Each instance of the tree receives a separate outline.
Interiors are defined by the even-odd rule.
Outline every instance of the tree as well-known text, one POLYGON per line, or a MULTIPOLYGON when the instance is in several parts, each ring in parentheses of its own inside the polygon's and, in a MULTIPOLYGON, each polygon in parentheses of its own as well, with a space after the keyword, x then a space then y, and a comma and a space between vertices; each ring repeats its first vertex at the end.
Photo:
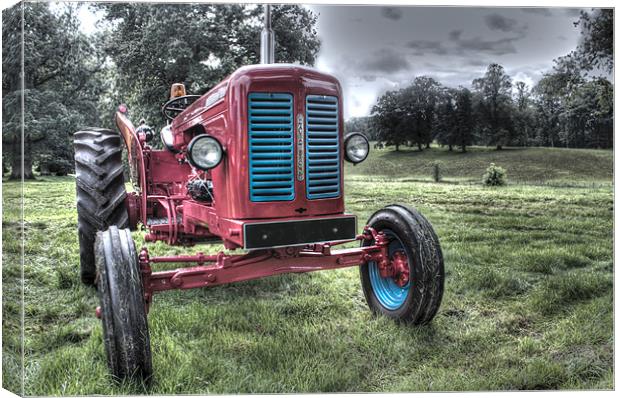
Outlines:
POLYGON ((608 147, 612 145, 613 112, 609 102, 613 92, 613 85, 604 78, 587 78, 587 72, 598 69, 609 72, 613 71, 613 9, 596 9, 589 13, 581 12, 580 19, 574 24, 581 27, 581 39, 577 49, 565 56, 555 59, 553 70, 545 74, 532 91, 535 108, 536 137, 534 141, 538 144, 555 146, 561 144, 570 147, 608 147))
POLYGON ((460 146, 463 153, 466 152, 466 147, 473 144, 473 132, 475 120, 474 119, 472 103, 472 93, 466 88, 460 87, 458 91, 456 91, 456 119, 455 140, 455 144, 460 146))
POLYGON ((537 145, 554 147, 558 145, 561 128, 559 118, 563 109, 562 98, 560 94, 553 75, 545 75, 534 87, 535 100, 536 130, 536 135, 534 140, 537 145))
POLYGON ((587 82, 577 88, 567 103, 561 115, 561 119, 565 127, 562 139, 566 146, 577 147, 607 148, 612 146, 613 134, 613 87, 609 81, 601 77, 587 82))
POLYGON ((363 134, 370 140, 377 140, 378 138, 376 131, 372 128, 372 124, 371 117, 355 117, 351 118, 345 122, 345 133, 358 132, 363 134))
POLYGON ((516 143, 523 146, 529 145, 533 138, 534 134, 534 128, 535 120, 531 102, 531 91, 525 82, 519 81, 515 83, 516 92, 515 101, 515 108, 513 118, 514 127, 516 134, 516 143))
POLYGON ((477 92, 481 118, 482 127, 487 140, 487 144, 492 144, 496 145, 497 149, 501 150, 503 145, 507 145, 511 143, 512 139, 511 110, 512 112, 511 93, 512 84, 510 78, 505 72, 502 66, 494 63, 489 65, 484 77, 475 79, 472 84, 474 88, 477 92))
POLYGON ((449 151, 453 151, 453 145, 457 145, 457 135, 458 127, 457 112, 455 108, 456 96, 455 90, 448 89, 445 90, 437 107, 437 122, 435 128, 437 142, 442 145, 448 145, 449 151))
POLYGON ((437 140, 440 144, 447 145, 452 152, 453 146, 459 146, 462 152, 466 152, 466 147, 473 144, 474 116, 472 102, 472 94, 467 88, 459 87, 459 89, 447 89, 444 96, 443 103, 438 107, 437 140))
POLYGON ((439 99, 441 90, 441 86, 435 79, 425 76, 420 76, 415 78, 413 84, 403 90, 401 100, 402 105, 404 112, 404 117, 403 121, 406 125, 406 134, 409 141, 417 145, 421 151, 424 144, 428 148, 433 139, 433 128, 436 122, 436 115, 437 103, 439 99))
MULTIPOLYGON (((111 124, 113 110, 121 102, 128 104, 136 119, 143 117, 152 124, 163 120, 159 112, 172 83, 184 82, 190 93, 203 94, 240 66, 257 63, 260 57, 260 36, 263 8, 255 5, 228 5, 200 3, 180 4, 105 3, 93 5, 102 12, 107 24, 105 50, 115 66, 113 89, 106 100, 108 105, 106 110, 111 124)), ((318 17, 310 11, 297 5, 274 6, 272 13, 272 23, 276 38, 276 61, 281 62, 296 62, 306 65, 313 65, 320 46, 315 26, 318 17)))
POLYGON ((544 74, 542 78, 534 88, 535 100, 538 123, 536 142, 540 145, 545 145, 556 146, 562 143, 566 144, 566 134, 561 116, 564 112, 567 104, 571 99, 577 88, 584 84, 585 80, 581 73, 581 69, 578 60, 573 53, 566 56, 560 57, 554 60, 554 66, 552 71, 544 74))
POLYGON ((399 151, 399 147, 407 142, 407 138, 403 130, 405 123, 404 117, 405 113, 402 102, 403 95, 401 91, 389 91, 382 95, 372 109, 372 125, 376 128, 379 142, 383 142, 387 145, 394 145, 396 151, 399 151))
POLYGON ((98 96, 93 90, 93 76, 100 66, 93 58, 95 53, 93 45, 80 31, 74 7, 69 6, 57 13, 52 12, 47 4, 26 2, 3 11, 3 144, 8 145, 11 164, 11 179, 34 178, 32 167, 37 156, 46 153, 65 161, 72 156, 70 134, 77 126, 97 120, 96 113, 88 114, 86 110, 94 108, 98 96), (24 75, 20 77, 23 38, 24 75), (21 148, 23 143, 24 156, 22 161, 21 148), (22 29, 22 6, 24 15, 22 29), (22 99, 24 103, 22 116, 22 99))
POLYGON ((594 9, 589 13, 581 11, 579 20, 574 24, 581 27, 581 36, 580 43, 577 48, 576 57, 579 59, 581 68, 587 71, 591 71, 595 68, 599 68, 612 73, 614 64, 613 54, 614 50, 613 37, 614 13, 614 9, 594 9))

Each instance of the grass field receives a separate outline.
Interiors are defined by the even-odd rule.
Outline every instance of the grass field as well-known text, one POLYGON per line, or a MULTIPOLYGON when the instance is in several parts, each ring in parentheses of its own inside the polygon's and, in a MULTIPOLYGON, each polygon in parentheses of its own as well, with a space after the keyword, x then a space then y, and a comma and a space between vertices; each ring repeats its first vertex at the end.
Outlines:
MULTIPOLYGON (((151 393, 155 394, 258 393, 368 391, 567 389, 613 389, 613 316, 612 255, 613 217, 612 152, 556 149, 511 149, 498 152, 475 148, 465 155, 435 149, 423 153, 375 151, 365 164, 347 168, 346 207, 365 221, 378 208, 396 202, 414 205, 432 222, 440 239, 446 262, 446 292, 438 315, 429 326, 412 328, 371 316, 365 304, 356 269, 281 276, 210 289, 159 294, 149 316, 156 382, 150 389, 111 383, 107 375, 100 322, 95 318, 96 292, 79 284, 74 179, 47 177, 25 184, 25 393, 31 395, 151 393), (479 184, 484 168, 492 161, 508 169, 509 186, 487 189, 479 184), (433 183, 428 163, 439 158, 444 164, 445 182, 433 183)), ((3 375, 5 388, 18 390, 19 348, 19 244, 17 240, 19 184, 3 182, 3 248, 3 375)), ((154 254, 180 253, 183 249, 152 245, 154 254)))
POLYGON ((560 148, 506 148, 500 151, 487 147, 468 147, 467 153, 453 152, 434 147, 421 152, 414 148, 401 147, 400 152, 395 152, 392 148, 372 151, 373 155, 366 161, 347 170, 350 178, 385 177, 411 181, 432 181, 431 164, 439 160, 442 171, 448 180, 454 182, 479 182, 485 170, 491 162, 507 169, 510 181, 517 184, 561 186, 609 184, 613 178, 612 152, 599 150, 575 150, 560 148))

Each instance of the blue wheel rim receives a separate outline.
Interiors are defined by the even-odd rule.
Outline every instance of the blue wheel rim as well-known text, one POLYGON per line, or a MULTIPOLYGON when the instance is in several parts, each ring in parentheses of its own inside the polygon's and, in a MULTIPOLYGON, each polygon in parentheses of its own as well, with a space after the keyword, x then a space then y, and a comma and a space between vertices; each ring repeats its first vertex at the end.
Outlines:
MULTIPOLYGON (((391 277, 382 278, 380 274, 379 268, 375 262, 368 262, 369 279, 375 296, 382 306, 389 310, 396 310, 404 304, 408 296, 411 286, 411 281, 401 288, 391 277)), ((388 247, 390 258, 396 251, 404 251, 404 246, 398 237, 390 229, 385 229, 381 231, 392 239, 388 247)))

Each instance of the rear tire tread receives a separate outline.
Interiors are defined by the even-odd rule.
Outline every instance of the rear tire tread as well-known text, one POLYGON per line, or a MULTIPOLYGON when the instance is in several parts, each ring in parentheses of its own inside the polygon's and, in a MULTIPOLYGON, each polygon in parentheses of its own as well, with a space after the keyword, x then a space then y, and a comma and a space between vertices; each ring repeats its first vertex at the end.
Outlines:
POLYGON ((100 128, 90 128, 74 133, 74 141, 76 176, 76 188, 80 250, 81 277, 83 282, 88 285, 94 284, 96 271, 94 255, 95 232, 107 229, 110 225, 125 228, 128 224, 128 217, 124 202, 127 195, 124 184, 122 158, 121 138, 118 133, 112 130, 100 128))

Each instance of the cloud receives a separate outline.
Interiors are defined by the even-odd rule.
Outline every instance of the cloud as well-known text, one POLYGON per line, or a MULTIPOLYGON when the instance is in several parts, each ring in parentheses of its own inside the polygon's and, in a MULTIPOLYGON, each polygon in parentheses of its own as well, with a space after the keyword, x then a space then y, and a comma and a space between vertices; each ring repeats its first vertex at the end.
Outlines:
POLYGON ((449 32, 449 39, 453 41, 458 41, 460 38, 463 32, 463 30, 453 30, 449 32))
POLYGON ((363 61, 361 65, 364 70, 368 71, 390 73, 394 73, 402 70, 406 70, 410 68, 410 63, 403 54, 395 51, 394 49, 384 48, 374 52, 372 56, 363 61))
POLYGON ((464 51, 471 51, 496 55, 502 55, 516 53, 517 51, 513 43, 513 42, 519 38, 506 38, 495 40, 486 40, 479 37, 475 37, 471 39, 462 39, 457 42, 460 49, 464 51))
POLYGON ((450 41, 454 43, 454 47, 447 48, 446 52, 473 57, 478 56, 481 54, 501 55, 517 53, 517 49, 514 45, 514 42, 525 37, 525 33, 526 25, 519 26, 516 20, 504 17, 498 14, 489 14, 485 16, 485 21, 490 29, 516 33, 516 36, 496 39, 486 39, 479 36, 471 38, 463 38, 463 30, 453 30, 448 33, 450 41))
POLYGON ((480 59, 471 59, 466 61, 465 66, 481 67, 485 67, 489 65, 491 63, 490 62, 480 59))
POLYGON ((462 38, 463 30, 454 30, 448 33, 450 40, 455 43, 455 47, 448 50, 447 51, 462 55, 476 56, 471 53, 483 53, 495 55, 503 55, 517 52, 513 42, 523 37, 522 35, 515 37, 511 37, 494 40, 487 40, 477 36, 470 39, 466 39, 462 38))
POLYGON ((527 66, 514 68, 507 67, 506 70, 507 74, 511 76, 514 82, 519 81, 524 81, 530 88, 534 86, 542 77, 544 72, 548 69, 548 65, 544 64, 536 64, 527 66))
POLYGON ((424 55, 428 53, 434 54, 441 55, 447 54, 447 50, 443 47, 442 43, 438 41, 420 40, 413 40, 406 43, 407 47, 415 50, 414 55, 424 55))
POLYGON ((382 16, 388 19, 395 20, 399 20, 403 17, 403 13, 402 9, 394 7, 381 7, 381 12, 382 16))
POLYGON ((536 14, 544 16, 551 16, 552 14, 550 9, 549 8, 535 7, 529 7, 527 8, 522 8, 521 11, 525 13, 536 14))
POLYGON ((517 30, 517 21, 514 19, 505 17, 496 13, 492 13, 494 14, 489 14, 484 17, 486 25, 492 30, 497 30, 505 32, 511 32, 517 30))
POLYGON ((366 82, 373 82, 377 80, 377 76, 375 75, 370 74, 366 74, 359 77, 366 82))
POLYGON ((566 15, 570 17, 579 17, 581 12, 581 9, 577 8, 571 8, 567 9, 564 9, 565 16, 566 15))

